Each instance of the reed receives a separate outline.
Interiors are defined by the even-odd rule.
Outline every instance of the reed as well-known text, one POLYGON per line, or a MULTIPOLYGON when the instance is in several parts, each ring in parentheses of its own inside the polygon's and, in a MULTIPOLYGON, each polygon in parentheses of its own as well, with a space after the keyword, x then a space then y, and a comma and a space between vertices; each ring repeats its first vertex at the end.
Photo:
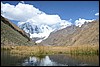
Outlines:
POLYGON ((93 46, 89 45, 85 46, 87 45, 80 45, 82 46, 79 45, 77 46, 1 46, 1 50, 11 50, 9 51, 13 54, 27 55, 33 55, 38 56, 45 55, 58 54, 81 54, 84 55, 82 54, 87 55, 93 54, 94 55, 99 55, 99 46, 97 45, 91 45, 93 46))

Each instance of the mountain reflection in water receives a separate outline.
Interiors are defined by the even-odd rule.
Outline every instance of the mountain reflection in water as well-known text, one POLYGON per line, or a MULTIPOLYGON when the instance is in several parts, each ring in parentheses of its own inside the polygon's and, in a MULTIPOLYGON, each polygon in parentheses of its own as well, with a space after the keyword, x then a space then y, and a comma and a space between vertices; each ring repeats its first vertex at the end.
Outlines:
POLYGON ((45 58, 41 59, 40 59, 36 57, 29 57, 29 59, 26 59, 22 65, 25 66, 59 66, 57 65, 62 66, 69 66, 67 65, 61 64, 57 64, 57 63, 51 60, 50 60, 49 56, 45 56, 45 58))
MULTIPOLYGON (((80 59, 80 56, 79 57, 77 56, 77 58, 75 58, 74 56, 66 56, 66 55, 50 55, 50 56, 45 56, 44 58, 40 59, 36 57, 30 57, 28 59, 24 60, 24 63, 22 63, 22 66, 98 66, 99 63, 98 63, 99 61, 97 59, 95 59, 96 62, 92 61, 89 57, 85 57, 89 59, 86 59, 84 57, 81 57, 81 59, 80 59), (90 60, 89 60, 90 59, 90 60)), ((92 56, 91 57, 92 57, 92 56)))
POLYGON ((70 55, 66 54, 67 55, 62 54, 58 54, 46 56, 43 58, 41 58, 33 56, 25 56, 13 54, 9 53, 11 52, 5 51, 1 51, 1 66, 99 66, 99 56, 97 55, 72 55, 68 54, 70 55))

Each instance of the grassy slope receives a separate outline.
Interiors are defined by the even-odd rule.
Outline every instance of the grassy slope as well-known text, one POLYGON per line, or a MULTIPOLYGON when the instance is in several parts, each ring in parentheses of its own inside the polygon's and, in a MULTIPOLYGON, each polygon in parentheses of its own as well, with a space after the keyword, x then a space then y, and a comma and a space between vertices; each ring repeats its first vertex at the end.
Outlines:
POLYGON ((12 23, 8 21, 7 19, 1 17, 1 43, 2 45, 34 45, 34 43, 30 41, 29 41, 30 38, 29 37, 23 34, 22 33, 24 33, 22 30, 12 23), (20 32, 22 32, 21 34, 20 32), (5 22, 6 21, 6 22, 5 22), (20 32, 19 31, 20 31, 20 32))

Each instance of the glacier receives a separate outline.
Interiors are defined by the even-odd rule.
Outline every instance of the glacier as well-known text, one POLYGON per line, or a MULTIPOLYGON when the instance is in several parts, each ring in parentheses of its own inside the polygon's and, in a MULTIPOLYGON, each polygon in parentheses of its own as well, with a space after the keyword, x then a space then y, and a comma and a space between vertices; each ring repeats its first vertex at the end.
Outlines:
POLYGON ((71 26, 71 23, 61 22, 63 23, 59 22, 60 23, 52 25, 42 24, 36 24, 29 22, 18 22, 18 27, 25 31, 25 32, 29 34, 30 38, 36 42, 37 43, 39 43, 44 40, 47 39, 51 32, 59 30, 67 27, 67 26, 71 26))

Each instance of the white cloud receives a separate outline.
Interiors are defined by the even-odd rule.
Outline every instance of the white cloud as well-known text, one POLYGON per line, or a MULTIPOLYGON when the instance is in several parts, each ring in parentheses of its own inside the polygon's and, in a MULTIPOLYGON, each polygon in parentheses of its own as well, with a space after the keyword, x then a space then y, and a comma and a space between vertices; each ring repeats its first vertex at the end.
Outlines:
POLYGON ((5 3, 7 4, 3 4, 2 2, 1 7, 2 12, 3 10, 3 16, 11 20, 24 21, 26 21, 31 18, 35 16, 40 13, 42 12, 38 9, 34 7, 33 6, 33 5, 26 4, 20 3, 19 2, 16 6, 5 3))
POLYGON ((26 22, 30 22, 35 24, 46 24, 50 25, 55 24, 59 22, 61 22, 61 20, 59 16, 57 15, 50 15, 43 13, 41 14, 40 14, 34 17, 34 16, 26 21, 26 22), (37 23, 37 22, 38 22, 39 23, 37 23))
POLYGON ((86 21, 87 23, 90 22, 94 21, 94 19, 90 20, 83 19, 79 18, 79 19, 75 21, 75 25, 81 27, 86 21))
POLYGON ((95 13, 95 16, 99 16, 99 13, 95 13))
POLYGON ((60 23, 61 28, 60 29, 66 28, 67 26, 71 26, 73 24, 71 22, 64 20, 62 20, 62 23, 60 23))
MULTIPOLYGON (((20 21, 19 24, 22 22, 30 22, 34 24, 46 24, 51 25, 56 24, 60 22, 62 23, 63 22, 59 15, 50 15, 45 13, 41 11, 37 8, 36 9, 33 5, 27 4, 25 4, 22 0, 21 3, 16 4, 18 5, 12 5, 5 3, 7 4, 3 4, 1 1, 1 9, 3 13, 2 15, 7 18, 11 20, 15 20, 20 21)), ((65 20, 64 23, 66 21, 68 24, 69 21, 65 20)))
POLYGON ((26 2, 23 1, 19 1, 24 4, 26 2))

